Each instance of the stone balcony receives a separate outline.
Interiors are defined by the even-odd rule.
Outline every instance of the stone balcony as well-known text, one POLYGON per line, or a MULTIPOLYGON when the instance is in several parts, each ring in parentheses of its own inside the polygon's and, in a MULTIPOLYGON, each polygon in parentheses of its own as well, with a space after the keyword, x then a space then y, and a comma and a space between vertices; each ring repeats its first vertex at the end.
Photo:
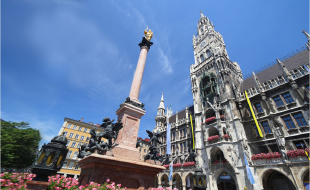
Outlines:
POLYGON ((286 161, 283 157, 281 158, 264 159, 255 160, 251 160, 254 166, 260 166, 275 165, 279 165, 288 163, 292 164, 297 163, 305 163, 309 162, 307 157, 305 156, 301 156, 293 158, 291 157, 287 160, 286 161))

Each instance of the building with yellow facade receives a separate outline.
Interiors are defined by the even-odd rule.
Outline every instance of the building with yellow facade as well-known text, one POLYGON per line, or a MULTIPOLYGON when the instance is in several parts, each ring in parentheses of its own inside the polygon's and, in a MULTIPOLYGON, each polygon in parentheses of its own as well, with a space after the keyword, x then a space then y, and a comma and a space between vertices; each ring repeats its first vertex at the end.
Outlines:
MULTIPOLYGON (((65 118, 62 126, 58 134, 59 135, 63 134, 67 137, 68 141, 68 142, 67 146, 69 150, 67 154, 67 157, 64 163, 62 168, 58 173, 58 174, 63 175, 67 177, 78 178, 80 174, 81 170, 77 163, 78 161, 78 151, 82 144, 88 144, 89 141, 91 136, 89 132, 90 130, 96 128, 94 129, 98 132, 102 132, 104 129, 98 124, 94 124, 90 122, 88 123, 83 122, 83 118, 80 120, 76 120, 68 118, 65 118)), ((103 137, 102 141, 107 141, 103 137)))

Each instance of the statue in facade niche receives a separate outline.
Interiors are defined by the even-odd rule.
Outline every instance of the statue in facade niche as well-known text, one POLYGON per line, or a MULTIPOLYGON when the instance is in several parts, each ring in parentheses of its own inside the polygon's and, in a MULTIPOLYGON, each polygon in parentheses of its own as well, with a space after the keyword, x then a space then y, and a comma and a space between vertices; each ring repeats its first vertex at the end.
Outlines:
POLYGON ((161 135, 159 132, 153 133, 150 131, 146 130, 147 133, 150 138, 151 147, 150 145, 149 150, 148 154, 144 157, 144 160, 150 160, 148 159, 162 161, 164 157, 164 156, 159 154, 157 143, 162 144, 159 140, 158 140, 161 135))
POLYGON ((114 119, 111 122, 110 118, 107 117, 103 119, 104 123, 100 126, 104 128, 104 131, 97 134, 96 130, 95 129, 91 129, 90 131, 91 137, 87 146, 86 145, 82 145, 80 149, 79 147, 79 152, 78 157, 80 158, 84 158, 82 157, 87 156, 94 152, 96 149, 102 151, 106 151, 111 149, 113 144, 111 139, 116 139, 118 135, 119 130, 123 128, 123 125, 121 121, 117 121, 116 123, 113 123, 114 119), (100 142, 102 137, 107 139, 108 143, 104 142, 100 142))

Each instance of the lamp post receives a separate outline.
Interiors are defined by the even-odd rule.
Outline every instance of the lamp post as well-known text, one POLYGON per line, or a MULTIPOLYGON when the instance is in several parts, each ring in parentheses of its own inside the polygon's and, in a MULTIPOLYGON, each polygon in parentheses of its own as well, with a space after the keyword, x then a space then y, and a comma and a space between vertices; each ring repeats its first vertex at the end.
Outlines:
POLYGON ((66 145, 67 143, 67 139, 66 137, 62 135, 58 135, 51 140, 51 142, 46 145, 44 144, 37 157, 33 163, 31 167, 32 169, 32 173, 36 173, 36 177, 32 180, 35 181, 43 181, 47 182, 48 180, 48 176, 56 175, 57 173, 61 168, 66 157, 68 150, 66 145))
POLYGON ((198 167, 195 171, 193 176, 194 180, 194 184, 195 190, 197 189, 199 190, 206 189, 207 187, 206 179, 206 175, 204 174, 203 173, 203 172, 202 168, 198 167))

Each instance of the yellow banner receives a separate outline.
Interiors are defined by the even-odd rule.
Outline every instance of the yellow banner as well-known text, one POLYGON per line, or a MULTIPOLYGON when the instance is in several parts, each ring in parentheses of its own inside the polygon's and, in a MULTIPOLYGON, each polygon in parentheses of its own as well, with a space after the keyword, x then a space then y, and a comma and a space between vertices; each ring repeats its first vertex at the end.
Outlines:
POLYGON ((310 160, 309 156, 306 150, 304 150, 307 157, 310 162, 310 160))
POLYGON ((249 99, 246 90, 245 93, 247 101, 248 104, 254 120, 258 131, 260 137, 263 137, 262 133, 259 126, 255 116, 254 112, 252 108, 251 103, 249 99))
POLYGON ((193 145, 193 150, 195 150, 195 146, 194 135, 193 125, 192 121, 192 117, 190 114, 191 127, 192 131, 193 145))

